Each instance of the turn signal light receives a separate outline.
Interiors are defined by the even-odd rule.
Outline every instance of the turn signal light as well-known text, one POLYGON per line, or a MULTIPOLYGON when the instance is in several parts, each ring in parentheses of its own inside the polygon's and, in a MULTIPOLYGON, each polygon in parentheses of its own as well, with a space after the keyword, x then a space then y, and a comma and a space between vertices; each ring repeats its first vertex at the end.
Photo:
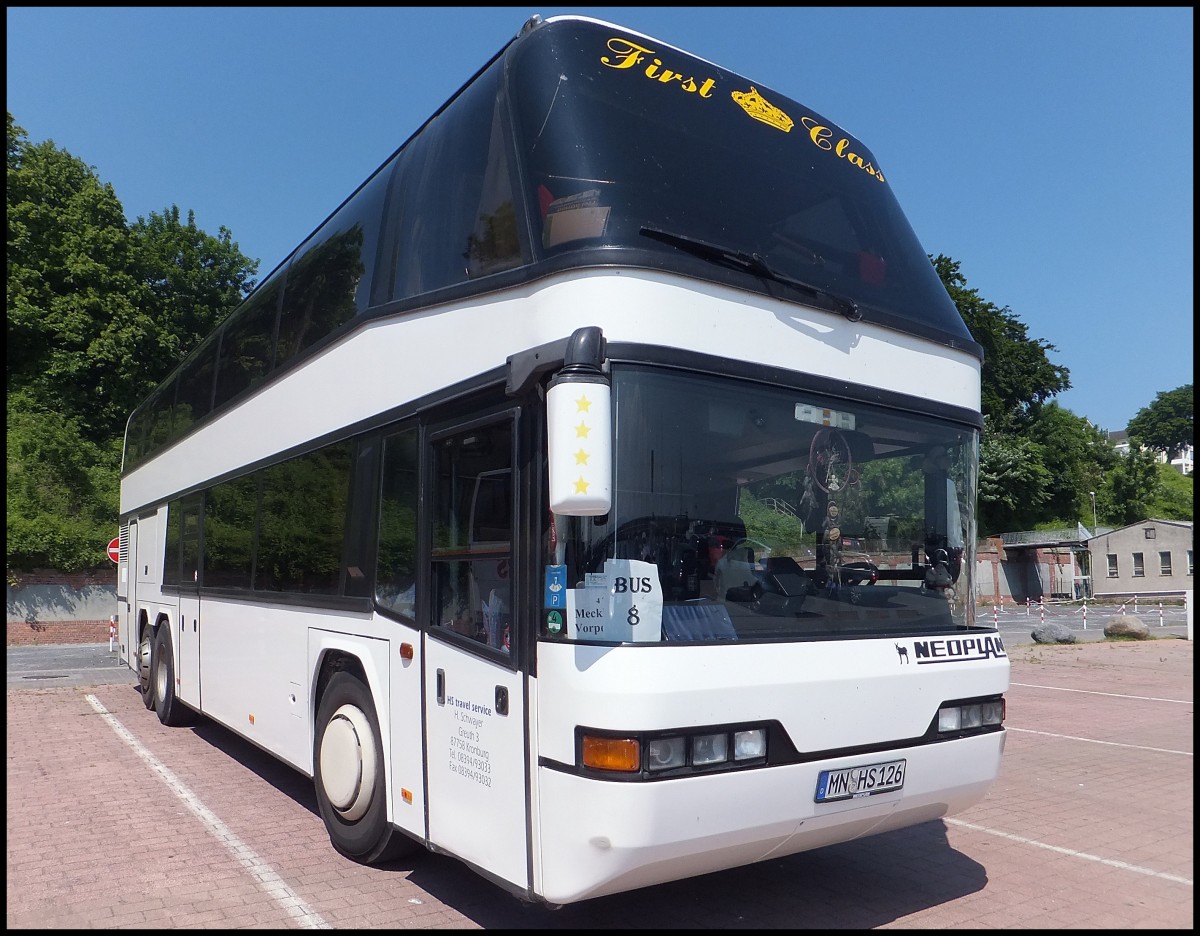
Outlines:
POLYGON ((582 760, 585 767, 612 771, 635 772, 639 771, 641 762, 640 745, 638 739, 600 737, 586 735, 582 736, 582 760))

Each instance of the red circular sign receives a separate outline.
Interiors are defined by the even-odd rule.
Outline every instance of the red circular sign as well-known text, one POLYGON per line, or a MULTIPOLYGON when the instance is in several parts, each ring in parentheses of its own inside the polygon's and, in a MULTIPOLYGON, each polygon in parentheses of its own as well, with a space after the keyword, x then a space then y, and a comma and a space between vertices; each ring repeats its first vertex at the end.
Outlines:
POLYGON ((107 551, 108 557, 116 564, 119 560, 119 538, 115 538, 108 543, 107 551))

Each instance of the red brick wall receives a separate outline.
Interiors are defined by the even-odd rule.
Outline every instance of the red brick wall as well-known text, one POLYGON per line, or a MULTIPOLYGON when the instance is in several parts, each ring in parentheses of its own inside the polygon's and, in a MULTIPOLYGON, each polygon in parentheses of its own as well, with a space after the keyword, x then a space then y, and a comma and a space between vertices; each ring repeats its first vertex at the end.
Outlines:
POLYGON ((70 621, 26 623, 22 622, 7 622, 7 646, 97 643, 107 642, 109 636, 109 621, 70 621))
POLYGON ((95 569, 73 572, 66 572, 40 569, 15 573, 18 587, 37 585, 59 585, 72 588, 79 588, 95 585, 111 586, 116 584, 117 576, 116 565, 111 563, 106 567, 99 567, 95 569))

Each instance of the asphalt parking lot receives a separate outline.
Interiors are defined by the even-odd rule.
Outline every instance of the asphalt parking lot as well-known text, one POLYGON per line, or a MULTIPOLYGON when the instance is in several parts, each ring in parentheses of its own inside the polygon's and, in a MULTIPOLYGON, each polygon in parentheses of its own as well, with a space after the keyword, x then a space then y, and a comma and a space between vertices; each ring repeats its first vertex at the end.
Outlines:
POLYGON ((379 869, 342 860, 330 847, 307 779, 212 723, 170 730, 143 708, 131 675, 104 646, 9 649, 7 708, 7 924, 9 928, 326 928, 624 928, 1093 929, 1193 927, 1193 644, 1165 625, 1144 642, 1107 642, 1096 632, 1071 645, 1034 645, 1023 622, 1004 634, 1013 666, 1006 721, 1008 734, 1001 778, 983 801, 963 814, 900 831, 742 868, 552 910, 524 905, 450 858, 427 854, 379 869))

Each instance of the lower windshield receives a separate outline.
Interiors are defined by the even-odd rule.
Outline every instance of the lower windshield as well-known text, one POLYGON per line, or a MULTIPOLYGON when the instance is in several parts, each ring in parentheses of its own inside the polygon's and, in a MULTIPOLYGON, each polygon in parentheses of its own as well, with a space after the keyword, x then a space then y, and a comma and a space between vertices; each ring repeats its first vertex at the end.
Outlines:
POLYGON ((894 409, 716 377, 642 368, 613 369, 614 476, 612 508, 604 517, 554 517, 546 566, 567 590, 564 619, 549 611, 549 636, 621 642, 799 640, 941 633, 974 626, 974 513, 978 434, 972 427, 894 409))

